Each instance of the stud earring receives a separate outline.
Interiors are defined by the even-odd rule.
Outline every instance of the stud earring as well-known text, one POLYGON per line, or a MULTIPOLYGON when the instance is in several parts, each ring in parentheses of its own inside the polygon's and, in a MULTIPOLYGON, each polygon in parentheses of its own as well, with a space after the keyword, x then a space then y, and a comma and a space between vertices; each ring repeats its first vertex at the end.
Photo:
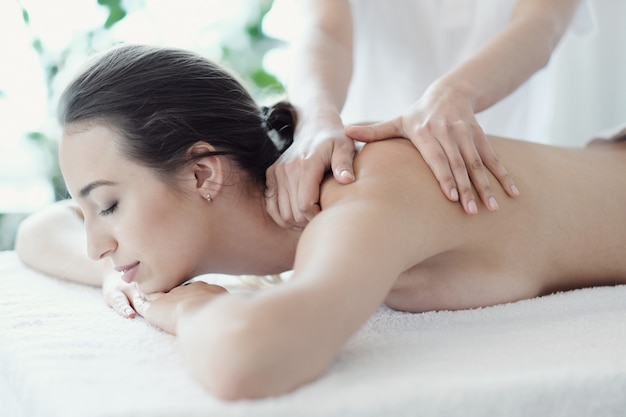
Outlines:
POLYGON ((208 203, 212 203, 212 198, 210 194, 207 194, 206 199, 208 203))

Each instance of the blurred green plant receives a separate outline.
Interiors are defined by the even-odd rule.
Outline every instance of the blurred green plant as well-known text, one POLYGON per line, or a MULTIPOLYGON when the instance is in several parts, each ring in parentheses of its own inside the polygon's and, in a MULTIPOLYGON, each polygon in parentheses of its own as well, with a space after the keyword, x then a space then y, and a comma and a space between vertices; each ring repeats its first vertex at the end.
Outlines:
MULTIPOLYGON (((284 91, 284 86, 275 76, 264 69, 263 64, 263 58, 268 51, 282 45, 281 41, 266 35, 262 28, 263 20, 272 7, 273 0, 258 0, 255 11, 243 29, 247 42, 238 42, 233 39, 225 39, 221 47, 222 56, 221 63, 233 70, 240 76, 249 82, 253 94, 258 98, 281 95, 284 91)), ((68 194, 58 166, 57 156, 57 140, 49 133, 42 131, 27 132, 26 137, 38 146, 46 156, 49 164, 48 175, 54 189, 55 198, 58 200, 67 198, 68 194)), ((71 45, 59 54, 52 54, 47 50, 43 41, 32 29, 32 47, 37 53, 44 72, 47 89, 48 99, 53 100, 53 87, 55 78, 65 63, 72 47, 71 45)), ((97 0, 98 5, 107 9, 108 13, 106 20, 102 25, 86 32, 84 36, 85 43, 89 49, 93 48, 93 42, 99 34, 109 30, 127 16, 127 11, 123 5, 123 0, 97 0)), ((22 4, 20 0, 16 0, 22 12, 22 18, 25 25, 30 28, 31 24, 29 12, 22 4)), ((250 3, 250 7, 255 7, 254 3, 250 3)))
POLYGON ((104 24, 104 29, 109 29, 115 25, 118 22, 124 18, 127 14, 126 10, 122 6, 122 0, 97 0, 98 4, 105 7, 109 9, 109 14, 107 19, 104 24))
POLYGON ((252 93, 259 99, 269 96, 273 96, 283 94, 285 90, 281 82, 272 74, 265 70, 263 63, 263 58, 268 51, 283 45, 283 41, 269 36, 263 31, 263 20, 272 7, 273 0, 260 0, 257 5, 257 9, 243 29, 248 41, 235 48, 232 43, 226 42, 222 45, 222 59, 224 64, 232 68, 235 72, 248 79, 251 83, 252 93))

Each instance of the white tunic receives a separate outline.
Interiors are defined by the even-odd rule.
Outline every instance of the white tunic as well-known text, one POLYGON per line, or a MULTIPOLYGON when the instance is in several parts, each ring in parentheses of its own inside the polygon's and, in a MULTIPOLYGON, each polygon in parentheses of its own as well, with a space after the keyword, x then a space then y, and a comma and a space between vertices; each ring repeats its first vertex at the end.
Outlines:
MULTIPOLYGON (((469 57, 506 25, 518 0, 351 0, 354 25, 354 55, 353 76, 342 115, 345 124, 385 120, 399 115, 420 97, 431 82, 469 57)), ((512 94, 489 109, 476 116, 485 133, 545 142, 553 99, 546 72, 542 70, 512 94)), ((572 26, 581 32, 592 28, 587 2, 582 2, 572 26)))

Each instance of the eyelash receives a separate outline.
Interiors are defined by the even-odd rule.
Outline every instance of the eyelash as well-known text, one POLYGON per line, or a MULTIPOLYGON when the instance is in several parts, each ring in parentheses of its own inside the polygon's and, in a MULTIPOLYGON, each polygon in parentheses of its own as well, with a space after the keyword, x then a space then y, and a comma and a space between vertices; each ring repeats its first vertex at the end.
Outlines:
POLYGON ((99 212, 99 215, 102 216, 106 216, 112 214, 116 209, 119 203, 115 202, 108 208, 99 212))

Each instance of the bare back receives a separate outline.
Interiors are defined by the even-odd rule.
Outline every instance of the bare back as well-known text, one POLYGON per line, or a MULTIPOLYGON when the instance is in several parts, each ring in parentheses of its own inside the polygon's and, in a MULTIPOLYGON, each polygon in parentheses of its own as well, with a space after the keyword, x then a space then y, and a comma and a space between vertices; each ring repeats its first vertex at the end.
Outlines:
MULTIPOLYGON (((566 149, 493 137, 489 137, 492 146, 515 180, 521 192, 520 197, 508 198, 493 177, 489 177, 501 207, 498 212, 490 212, 482 206, 477 215, 467 215, 458 203, 449 202, 441 191, 431 171, 415 148, 406 139, 373 143, 365 146, 355 160, 356 184, 363 192, 349 190, 357 198, 378 198, 393 199, 397 208, 392 215, 402 216, 416 253, 415 262, 397 280, 386 300, 391 307, 409 311, 469 308, 519 300, 565 289, 626 282, 626 209, 626 148, 566 149)), ((322 192, 322 207, 332 205, 345 190, 331 179, 325 182, 322 192)))

